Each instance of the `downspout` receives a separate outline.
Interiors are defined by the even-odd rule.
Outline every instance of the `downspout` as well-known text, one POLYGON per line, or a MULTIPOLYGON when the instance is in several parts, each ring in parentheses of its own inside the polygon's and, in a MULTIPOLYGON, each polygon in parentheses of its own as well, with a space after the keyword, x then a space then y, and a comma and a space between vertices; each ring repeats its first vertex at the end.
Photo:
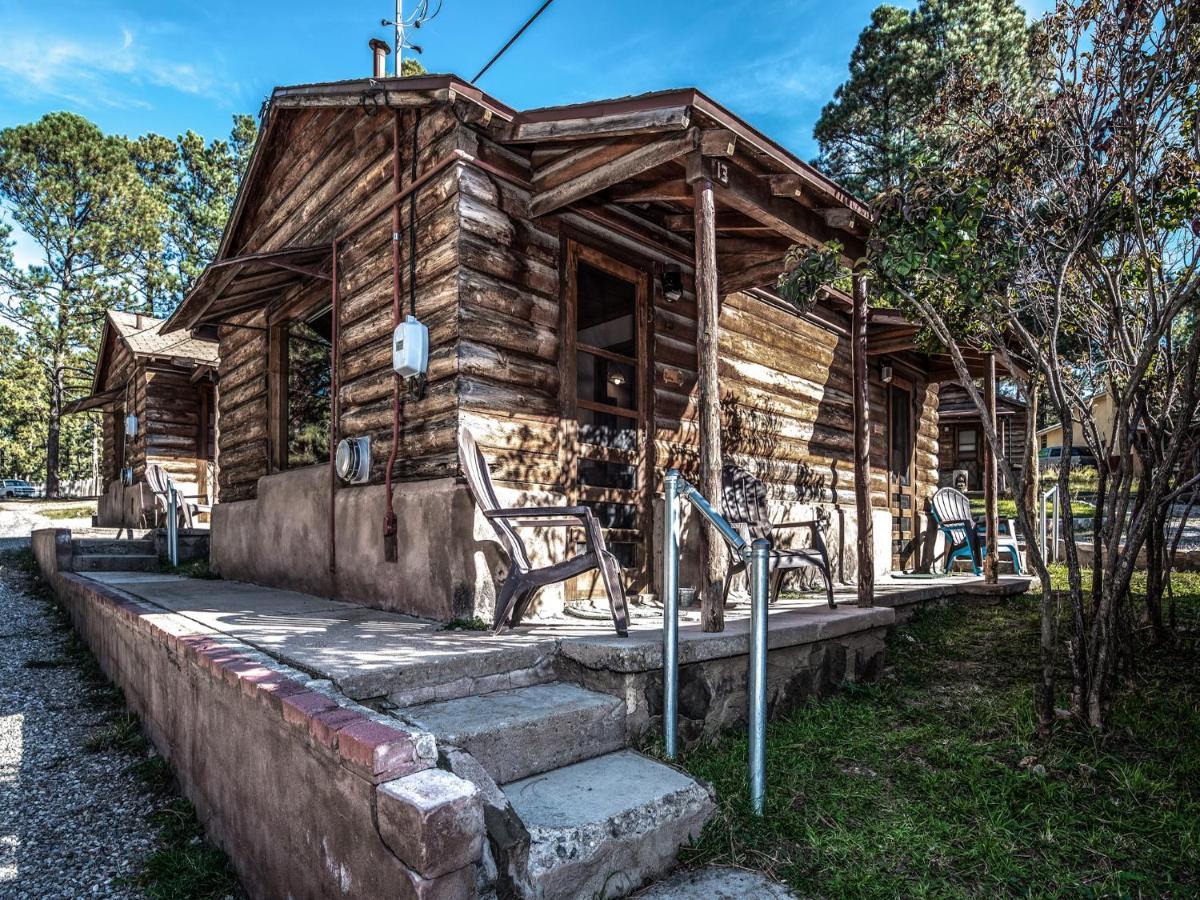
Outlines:
MULTIPOLYGON (((331 412, 329 458, 330 485, 328 522, 329 530, 329 572, 336 574, 336 501, 337 483, 335 460, 338 430, 340 377, 339 328, 340 302, 338 283, 338 246, 389 209, 393 212, 393 233, 398 236, 399 204, 454 163, 462 163, 520 188, 532 190, 530 183, 468 153, 456 148, 433 165, 418 178, 413 178, 407 187, 394 193, 391 198, 375 206, 347 228, 333 238, 331 248, 332 307, 331 350, 331 412)), ((398 323, 399 291, 398 240, 393 240, 393 320, 398 323)), ((391 470, 398 444, 394 437, 385 479, 388 496, 388 513, 390 522, 395 519, 391 501, 391 470)), ((394 436, 398 431, 398 390, 394 394, 394 436)), ((398 170, 398 158, 394 163, 394 172, 398 170)))
MULTIPOLYGON (((386 508, 384 520, 384 552, 386 561, 395 562, 397 558, 396 538, 397 524, 393 500, 393 471, 398 451, 400 415, 400 378, 393 371, 392 384, 392 440, 385 471, 385 486, 386 508)), ((400 205, 397 201, 392 206, 391 224, 392 228, 391 250, 392 264, 392 327, 393 335, 400 322, 400 205)), ((401 112, 395 109, 393 119, 393 142, 392 180, 394 188, 398 193, 401 186, 401 158, 400 151, 401 129, 401 112)))

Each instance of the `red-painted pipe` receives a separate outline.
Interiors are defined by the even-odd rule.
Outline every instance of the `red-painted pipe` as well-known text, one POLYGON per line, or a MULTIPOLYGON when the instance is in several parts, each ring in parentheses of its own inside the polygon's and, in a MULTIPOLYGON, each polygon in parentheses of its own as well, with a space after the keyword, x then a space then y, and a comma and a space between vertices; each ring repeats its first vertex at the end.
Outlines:
MULTIPOLYGON (((393 372, 392 387, 392 441, 385 472, 386 510, 384 524, 384 538, 394 536, 397 531, 397 518, 394 510, 393 495, 393 471, 398 451, 400 416, 400 378, 393 372)), ((400 294, 400 202, 395 202, 392 206, 392 322, 393 335, 400 322, 401 309, 400 294)), ((401 137, 401 113, 396 109, 393 120, 393 153, 392 180, 396 191, 400 191, 401 171, 400 141, 401 137)))

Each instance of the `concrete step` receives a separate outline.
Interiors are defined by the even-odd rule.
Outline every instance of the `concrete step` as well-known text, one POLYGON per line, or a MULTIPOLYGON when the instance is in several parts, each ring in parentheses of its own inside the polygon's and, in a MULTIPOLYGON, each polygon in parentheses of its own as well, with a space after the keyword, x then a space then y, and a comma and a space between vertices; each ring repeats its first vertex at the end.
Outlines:
POLYGON ((152 538, 140 539, 122 539, 90 538, 74 538, 73 543, 73 550, 76 555, 87 554, 96 554, 107 555, 124 554, 147 555, 156 553, 155 542, 152 538))
POLYGON ((586 897, 609 898, 624 896, 672 867, 680 846, 698 835, 715 808, 711 789, 678 770, 626 749, 504 785, 502 790, 529 832, 528 881, 537 900, 586 897))
POLYGON ((99 571, 108 572, 131 571, 158 571, 160 564, 159 557, 155 554, 112 554, 86 553, 73 556, 73 569, 78 572, 99 571))
POLYGON ((497 783, 511 782, 625 747, 625 705, 620 699, 565 683, 549 683, 399 709, 396 714, 417 727, 434 734, 440 744, 448 744, 469 751, 497 783))

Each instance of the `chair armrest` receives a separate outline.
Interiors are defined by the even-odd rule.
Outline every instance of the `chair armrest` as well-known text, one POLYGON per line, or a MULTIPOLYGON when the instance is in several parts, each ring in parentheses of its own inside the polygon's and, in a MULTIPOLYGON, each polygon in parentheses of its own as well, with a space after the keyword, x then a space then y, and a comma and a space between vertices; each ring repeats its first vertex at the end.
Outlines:
POLYGON ((486 519, 517 520, 534 520, 529 522, 513 521, 515 527, 570 527, 586 525, 593 511, 588 507, 578 506, 574 507, 529 507, 482 511, 486 519))
POLYGON ((791 522, 772 523, 772 529, 782 529, 808 527, 814 527, 819 528, 825 523, 821 520, 817 519, 791 522))

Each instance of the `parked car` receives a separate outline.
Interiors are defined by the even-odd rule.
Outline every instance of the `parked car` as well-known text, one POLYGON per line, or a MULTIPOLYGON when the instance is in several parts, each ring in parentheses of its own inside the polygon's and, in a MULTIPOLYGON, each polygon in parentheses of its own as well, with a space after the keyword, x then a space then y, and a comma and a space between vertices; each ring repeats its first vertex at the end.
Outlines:
MULTIPOLYGON (((1098 468, 1097 460, 1090 449, 1081 447, 1071 447, 1072 468, 1087 467, 1098 468)), ((1039 453, 1040 466, 1043 470, 1056 468, 1061 464, 1063 448, 1060 446, 1042 448, 1039 453)))
POLYGON ((0 494, 4 499, 25 498, 33 498, 36 494, 35 488, 26 481, 18 479, 5 479, 0 485, 0 494))

